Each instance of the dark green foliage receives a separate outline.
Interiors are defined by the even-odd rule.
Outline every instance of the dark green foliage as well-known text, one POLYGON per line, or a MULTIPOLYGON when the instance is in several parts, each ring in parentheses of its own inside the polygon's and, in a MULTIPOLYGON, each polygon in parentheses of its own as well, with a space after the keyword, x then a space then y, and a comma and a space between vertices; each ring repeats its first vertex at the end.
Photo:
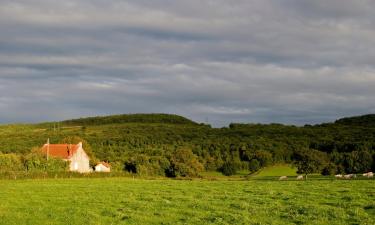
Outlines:
POLYGON ((24 167, 23 166, 22 160, 20 156, 15 154, 1 154, 0 152, 0 170, 1 172, 8 171, 22 171, 24 167))
POLYGON ((0 173, 13 171, 14 172, 19 172, 26 171, 31 172, 36 171, 51 172, 60 172, 67 171, 68 167, 68 163, 60 159, 52 158, 51 157, 48 161, 44 155, 36 153, 31 153, 24 156, 13 154, 0 154, 0 173))
POLYGON ((249 163, 249 169, 251 172, 255 172, 259 170, 261 167, 261 166, 258 160, 256 159, 252 159, 249 163))
POLYGON ((336 165, 332 163, 330 163, 325 166, 324 167, 322 170, 321 174, 325 176, 333 175, 337 174, 337 170, 338 170, 336 165))
POLYGON ((237 171, 237 165, 234 163, 230 161, 226 161, 228 162, 225 162, 220 170, 224 175, 228 176, 235 175, 237 171))
POLYGON ((170 159, 170 166, 166 171, 167 176, 176 177, 185 177, 198 176, 201 171, 203 170, 203 166, 198 160, 198 159, 189 148, 184 148, 177 149, 173 154, 170 159))
POLYGON ((45 155, 40 154, 36 153, 30 153, 24 157, 24 165, 26 170, 30 172, 36 172, 40 171, 49 172, 63 172, 68 170, 69 163, 58 158, 52 158, 46 159, 45 155))
POLYGON ((132 161, 128 161, 130 162, 125 162, 124 169, 126 171, 130 173, 137 173, 137 166, 136 162, 132 161))
POLYGON ((211 171, 223 170, 229 162, 234 170, 250 169, 250 163, 253 159, 258 161, 261 167, 277 163, 289 163, 296 159, 294 153, 302 149, 311 150, 315 149, 328 154, 326 161, 334 164, 337 168, 337 172, 357 172, 374 169, 374 161, 369 155, 375 156, 375 126, 369 126, 372 116, 365 116, 367 122, 348 122, 338 121, 334 123, 300 127, 277 124, 231 124, 229 128, 211 128, 210 126, 198 124, 180 116, 163 114, 135 114, 133 115, 119 115, 104 117, 95 117, 72 120, 56 123, 47 123, 31 125, 6 125, 0 126, 0 151, 4 153, 15 153, 20 156, 24 156, 29 153, 32 146, 41 147, 49 137, 51 143, 73 142, 83 141, 84 148, 91 157, 91 164, 100 161, 108 161, 116 171, 130 171, 138 174, 155 175, 186 176, 182 174, 189 174, 190 167, 194 168, 200 164, 204 170, 211 171), (178 161, 174 156, 176 149, 189 148, 197 160, 184 162, 180 165, 178 161))
POLYGON ((262 150, 259 150, 255 152, 254 157, 256 159, 259 161, 260 167, 264 167, 272 163, 272 154, 270 152, 262 150))
POLYGON ((344 166, 346 174, 347 173, 362 173, 370 171, 373 161, 371 153, 367 151, 352 151, 354 152, 344 154, 342 165, 344 166))
POLYGON ((305 175, 313 173, 317 173, 321 172, 322 168, 327 164, 327 156, 325 153, 315 150, 310 150, 303 150, 295 152, 294 157, 295 160, 294 163, 298 170, 297 171, 298 174, 305 174, 305 175))
POLYGON ((63 121, 62 123, 68 125, 86 125, 82 128, 86 129, 86 126, 91 125, 115 124, 124 123, 159 123, 182 124, 196 124, 196 123, 188 119, 181 116, 176 115, 164 114, 122 114, 124 115, 119 115, 103 116, 83 118, 63 121))
POLYGON ((370 127, 370 126, 374 127, 375 125, 375 114, 370 114, 368 115, 357 116, 353 117, 343 118, 336 121, 335 120, 335 124, 337 124, 349 126, 361 126, 370 127))
POLYGON ((144 154, 140 154, 133 157, 132 157, 125 162, 124 167, 123 169, 127 172, 135 174, 150 176, 158 175, 159 176, 163 176, 165 175, 165 171, 169 168, 170 164, 170 162, 165 158, 158 156, 149 156, 144 154))

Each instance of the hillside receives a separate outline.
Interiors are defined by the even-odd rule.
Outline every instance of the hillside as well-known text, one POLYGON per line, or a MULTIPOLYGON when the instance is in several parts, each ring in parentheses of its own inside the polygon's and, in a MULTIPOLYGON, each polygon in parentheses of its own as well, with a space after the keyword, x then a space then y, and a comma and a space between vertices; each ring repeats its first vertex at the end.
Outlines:
POLYGON ((116 124, 127 123, 151 123, 184 124, 196 124, 196 123, 184 117, 176 115, 166 114, 124 114, 120 115, 101 116, 76 119, 68 120, 60 122, 66 125, 80 125, 84 126, 93 125, 116 124))
POLYGON ((120 115, 84 118, 64 121, 38 124, 8 125, 0 125, 0 152, 7 153, 28 154, 33 147, 41 147, 49 137, 52 144, 62 142, 64 138, 74 136, 85 140, 98 160, 110 161, 115 170, 128 169, 137 173, 150 175, 157 174, 162 175, 171 170, 174 174, 180 164, 189 165, 185 175, 194 174, 201 170, 212 171, 220 170, 227 164, 239 170, 251 168, 255 169, 277 163, 290 163, 294 158, 295 153, 304 150, 318 150, 326 154, 326 161, 331 161, 339 168, 358 168, 355 170, 361 171, 371 167, 374 160, 370 160, 371 156, 375 156, 375 127, 368 124, 375 124, 374 116, 366 116, 342 119, 335 122, 312 126, 297 127, 278 124, 232 124, 228 127, 220 128, 212 128, 207 125, 199 124, 181 116, 164 114, 136 114, 132 115, 120 115), (360 152, 366 152, 365 156, 360 152))
POLYGON ((371 127, 375 127, 375 114, 367 114, 369 115, 365 115, 352 117, 343 118, 335 121, 335 124, 350 126, 356 126, 371 127))

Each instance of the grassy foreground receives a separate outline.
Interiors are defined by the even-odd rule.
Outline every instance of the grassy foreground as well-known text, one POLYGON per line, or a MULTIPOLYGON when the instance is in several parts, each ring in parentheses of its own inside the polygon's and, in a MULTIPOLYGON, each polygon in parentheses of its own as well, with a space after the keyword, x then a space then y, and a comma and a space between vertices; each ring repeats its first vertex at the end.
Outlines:
POLYGON ((17 180, 0 180, 0 224, 149 224, 375 224, 375 180, 342 180, 338 181, 324 180, 296 181, 262 181, 258 180, 242 181, 216 181, 196 180, 192 181, 172 180, 147 180, 124 178, 104 178, 90 179, 81 178, 75 179, 17 180))

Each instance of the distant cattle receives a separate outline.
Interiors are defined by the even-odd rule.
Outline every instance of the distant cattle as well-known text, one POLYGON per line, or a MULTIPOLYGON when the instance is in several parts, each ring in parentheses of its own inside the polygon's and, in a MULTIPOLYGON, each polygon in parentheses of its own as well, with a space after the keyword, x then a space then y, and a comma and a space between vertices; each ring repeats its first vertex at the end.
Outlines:
POLYGON ((367 172, 369 173, 364 173, 363 176, 369 178, 373 178, 374 175, 373 172, 367 172))
POLYGON ((282 176, 278 179, 281 180, 287 180, 289 178, 286 176, 282 176))
POLYGON ((356 174, 348 174, 343 176, 345 177, 343 178, 347 179, 356 178, 356 174))
POLYGON ((303 180, 305 178, 301 175, 299 175, 299 177, 298 175, 296 179, 299 180, 303 180))
POLYGON ((336 174, 335 177, 338 178, 343 178, 343 175, 341 174, 336 174))

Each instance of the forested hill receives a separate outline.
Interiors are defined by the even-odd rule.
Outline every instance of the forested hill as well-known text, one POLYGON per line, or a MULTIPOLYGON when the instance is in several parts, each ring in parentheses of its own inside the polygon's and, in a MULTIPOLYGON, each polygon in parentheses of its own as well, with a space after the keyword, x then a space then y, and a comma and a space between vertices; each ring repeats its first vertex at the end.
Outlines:
POLYGON ((261 167, 275 163, 290 163, 300 151, 318 152, 324 163, 337 171, 358 172, 370 170, 373 164, 375 153, 375 115, 370 115, 341 119, 335 122, 311 126, 307 125, 302 127, 277 124, 232 124, 228 127, 220 128, 212 128, 208 125, 200 124, 180 116, 164 114, 132 114, 84 118, 50 123, 18 125, 0 125, 0 152, 24 155, 30 153, 33 147, 41 147, 49 137, 51 143, 67 142, 67 137, 77 137, 73 140, 83 139, 86 143, 84 147, 93 153, 93 160, 104 160, 109 162, 113 165, 113 169, 129 171, 151 175, 156 174, 174 174, 178 173, 193 174, 203 170, 212 171, 219 170, 224 172, 226 168, 245 169, 255 171, 261 167))
POLYGON ((120 115, 101 116, 76 119, 68 120, 60 122, 66 125, 80 125, 84 126, 91 125, 118 124, 125 123, 156 123, 179 124, 197 124, 194 122, 184 117, 178 115, 164 114, 124 114, 120 115))
POLYGON ((358 126, 371 127, 375 127, 375 114, 370 114, 368 115, 359 116, 353 117, 343 118, 336 121, 335 120, 335 124, 345 125, 350 126, 358 126))

